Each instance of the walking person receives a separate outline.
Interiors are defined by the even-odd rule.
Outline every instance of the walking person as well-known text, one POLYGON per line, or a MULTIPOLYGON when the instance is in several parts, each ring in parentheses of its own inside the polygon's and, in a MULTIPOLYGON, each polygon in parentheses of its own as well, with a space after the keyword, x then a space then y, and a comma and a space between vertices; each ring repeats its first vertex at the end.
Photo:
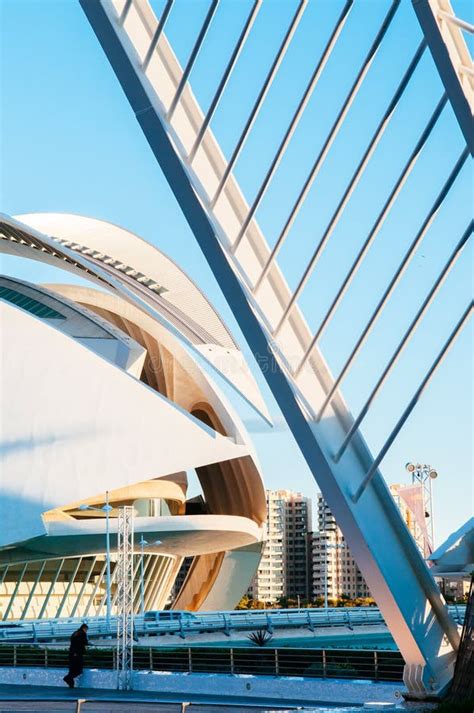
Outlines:
POLYGON ((69 669, 68 673, 63 679, 70 688, 74 688, 74 679, 83 673, 83 662, 84 656, 88 643, 87 632, 88 628, 87 624, 83 624, 71 635, 69 651, 69 669))

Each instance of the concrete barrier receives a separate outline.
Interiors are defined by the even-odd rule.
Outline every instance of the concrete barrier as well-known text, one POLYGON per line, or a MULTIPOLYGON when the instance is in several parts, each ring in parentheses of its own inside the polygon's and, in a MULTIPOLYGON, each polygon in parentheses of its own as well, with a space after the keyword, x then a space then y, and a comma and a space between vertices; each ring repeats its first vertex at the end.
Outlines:
MULTIPOLYGON (((400 685, 395 683, 377 683, 364 680, 314 679, 291 677, 159 672, 139 672, 133 673, 133 690, 148 693, 157 700, 196 700, 203 702, 241 702, 281 705, 301 705, 327 703, 342 705, 361 705, 368 701, 395 702, 400 699, 400 685)), ((56 686, 65 689, 62 679, 67 669, 39 668, 17 668, 1 667, 0 672, 0 685, 56 686)), ((82 688, 108 690, 116 696, 116 672, 87 668, 77 682, 78 694, 82 688)))

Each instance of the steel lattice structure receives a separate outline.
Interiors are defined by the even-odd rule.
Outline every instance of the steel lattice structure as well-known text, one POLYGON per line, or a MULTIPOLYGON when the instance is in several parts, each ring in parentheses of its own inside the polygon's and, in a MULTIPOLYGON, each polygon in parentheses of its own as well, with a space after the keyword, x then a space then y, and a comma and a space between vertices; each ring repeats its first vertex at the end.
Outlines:
MULTIPOLYGON (((439 270, 422 289, 422 296, 376 379, 367 386, 361 406, 353 416, 340 392, 383 314, 391 307, 396 291, 422 246, 446 203, 457 199, 473 142, 470 106, 474 77, 469 52, 462 33, 474 28, 456 17, 447 0, 386 1, 382 17, 370 18, 372 36, 357 67, 331 78, 340 100, 295 194, 293 182, 287 185, 291 206, 275 236, 265 236, 258 219, 300 136, 305 156, 312 151, 311 132, 303 133, 304 120, 329 72, 333 56, 352 43, 349 31, 352 15, 360 11, 361 2, 331 3, 337 12, 324 32, 314 18, 318 4, 302 0, 294 5, 294 11, 254 101, 231 151, 224 152, 214 131, 215 118, 251 40, 264 4, 259 0, 251 3, 206 110, 202 109, 192 89, 192 75, 222 4, 211 2, 186 61, 181 65, 165 33, 178 3, 167 0, 158 18, 148 0, 81 0, 82 6, 118 78, 154 154, 227 299, 302 452, 343 531, 406 661, 405 681, 412 694, 442 691, 451 679, 460 637, 435 583, 399 515, 378 467, 471 316, 472 302, 466 303, 450 324, 443 344, 432 352, 430 361, 405 404, 397 411, 393 426, 376 453, 372 455, 361 433, 373 405, 464 252, 474 226, 468 215, 439 270), (311 29, 321 48, 253 197, 248 201, 235 170, 268 103, 270 94, 305 22, 313 22, 311 29), (408 194, 413 201, 423 202, 424 213, 379 288, 380 293, 367 310, 345 358, 332 374, 321 348, 341 309, 391 220, 397 220, 397 204, 408 194), (399 135, 390 187, 382 200, 363 202, 362 188, 400 113, 406 109, 410 122, 424 115, 416 136, 399 135), (416 179, 421 157, 435 144, 437 131, 452 110, 457 119, 457 151, 451 164, 441 161, 438 187, 425 208, 425 183, 416 179), (361 104, 365 110, 364 121, 372 127, 363 146, 349 150, 357 162, 346 169, 342 189, 328 181, 326 168, 361 104), (326 183, 334 205, 303 248, 289 238, 307 208, 315 188, 326 183), (364 92, 376 67, 385 59, 386 78, 396 63, 398 72, 389 101, 376 112, 364 92), (363 206, 370 218, 367 231, 350 255, 338 235, 353 204, 363 206), (321 266, 332 249, 335 253, 331 297, 315 319, 308 295, 321 277, 321 266), (429 60, 430 76, 439 88, 436 98, 416 97, 417 75, 429 60), (390 36, 401 23, 420 39, 414 45, 393 43, 390 36), (300 272, 295 276, 287 255, 299 256, 300 272), (413 97, 407 111, 406 95, 413 97)), ((383 244, 387 260, 395 249, 383 244)))
POLYGON ((124 506, 119 509, 117 539, 117 650, 116 656, 117 676, 117 689, 128 690, 132 688, 133 663, 134 608, 134 506, 124 506))

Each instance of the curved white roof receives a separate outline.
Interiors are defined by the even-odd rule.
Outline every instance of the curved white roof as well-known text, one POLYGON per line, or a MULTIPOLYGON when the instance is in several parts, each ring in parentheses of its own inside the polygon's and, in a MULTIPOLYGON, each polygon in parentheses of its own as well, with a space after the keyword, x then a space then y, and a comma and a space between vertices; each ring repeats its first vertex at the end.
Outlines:
POLYGON ((61 213, 36 213, 20 215, 18 219, 39 231, 48 235, 70 249, 82 254, 92 262, 101 264, 102 268, 130 283, 130 278, 144 286, 157 285, 153 291, 164 308, 169 307, 169 318, 187 327, 189 337, 195 344, 208 343, 233 349, 238 348, 229 331, 220 317, 201 291, 182 269, 158 249, 130 231, 108 222, 80 215, 61 213))
POLYGON ((198 288, 182 270, 156 248, 129 231, 107 222, 77 215, 56 213, 24 214, 17 219, 2 215, 0 222, 0 251, 49 263, 75 273, 110 291, 116 292, 143 311, 151 314, 196 351, 238 391, 270 424, 271 420, 261 393, 244 357, 235 344, 225 324, 198 288))

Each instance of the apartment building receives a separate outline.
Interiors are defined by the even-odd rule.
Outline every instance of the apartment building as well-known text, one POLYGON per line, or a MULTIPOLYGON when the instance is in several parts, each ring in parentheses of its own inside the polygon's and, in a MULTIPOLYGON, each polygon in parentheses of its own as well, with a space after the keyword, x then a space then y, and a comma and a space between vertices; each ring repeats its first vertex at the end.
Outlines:
POLYGON ((311 526, 311 500, 300 493, 287 490, 266 491, 268 516, 267 540, 258 570, 249 589, 249 594, 255 599, 267 602, 274 602, 283 597, 294 598, 308 596, 308 581, 307 570, 308 554, 307 550, 308 544, 307 535, 311 526))
POLYGON ((348 547, 344 537, 330 509, 320 493, 317 498, 317 506, 315 515, 317 524, 317 530, 308 534, 308 586, 312 598, 324 597, 327 589, 327 596, 329 600, 346 596, 352 599, 359 597, 370 597, 370 591, 348 547))

